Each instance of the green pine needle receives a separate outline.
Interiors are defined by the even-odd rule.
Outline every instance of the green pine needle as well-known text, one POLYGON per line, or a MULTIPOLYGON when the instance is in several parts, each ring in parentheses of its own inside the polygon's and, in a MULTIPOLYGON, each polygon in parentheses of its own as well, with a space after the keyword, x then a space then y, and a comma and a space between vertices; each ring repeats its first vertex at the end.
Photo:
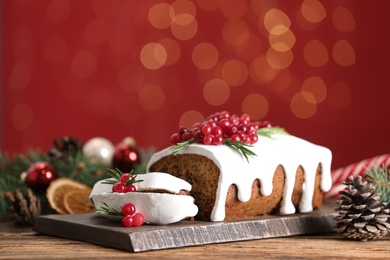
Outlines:
POLYGON ((99 214, 108 215, 121 215, 123 214, 110 206, 105 202, 103 201, 99 201, 106 207, 103 207, 99 210, 94 211, 99 214))
POLYGON ((366 171, 367 179, 367 181, 372 183, 376 185, 377 186, 375 192, 377 194, 381 194, 380 201, 382 202, 386 202, 390 203, 390 172, 389 168, 384 165, 383 165, 379 167, 375 167, 371 170, 366 171))
POLYGON ((257 130, 257 134, 261 136, 272 138, 272 135, 275 134, 288 134, 287 132, 284 128, 278 127, 265 127, 257 130))
MULTIPOLYGON (((250 150, 251 145, 246 144, 240 141, 233 141, 229 138, 225 139, 223 144, 226 145, 236 151, 243 155, 245 159, 249 162, 249 156, 253 157, 257 156, 254 152, 250 150)), ((272 138, 272 135, 277 134, 288 134, 285 130, 285 129, 278 127, 265 127, 257 130, 257 134, 261 136, 272 138)), ((181 150, 187 147, 191 144, 194 143, 194 138, 191 138, 191 139, 181 142, 171 147, 172 153, 174 155, 175 155, 181 150)))
MULTIPOLYGON (((105 180, 102 184, 114 184, 120 181, 121 181, 121 177, 124 173, 119 169, 118 168, 112 169, 108 168, 109 172, 107 173, 115 180, 109 179, 105 180)), ((127 186, 131 185, 135 183, 141 182, 144 180, 136 180, 137 174, 134 174, 132 170, 128 175, 126 179, 125 184, 127 186), (133 176, 131 179, 131 175, 133 176)))
POLYGON ((174 146, 171 147, 172 153, 174 155, 175 155, 181 150, 187 147, 194 142, 194 138, 192 138, 190 139, 179 143, 174 146))

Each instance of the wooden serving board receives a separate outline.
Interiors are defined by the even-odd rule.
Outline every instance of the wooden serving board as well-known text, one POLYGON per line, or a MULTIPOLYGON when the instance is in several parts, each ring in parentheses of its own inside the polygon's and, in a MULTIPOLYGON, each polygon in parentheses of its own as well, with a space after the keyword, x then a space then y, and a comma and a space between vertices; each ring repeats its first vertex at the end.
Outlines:
POLYGON ((334 206, 326 203, 322 208, 310 213, 278 216, 280 215, 261 216, 250 218, 220 222, 192 221, 182 221, 178 223, 163 226, 155 225, 145 225, 138 227, 123 228, 120 222, 111 220, 95 213, 72 215, 45 215, 38 217, 33 228, 34 231, 47 235, 82 241, 132 252, 136 252, 217 243, 278 237, 329 232, 333 231, 334 218, 337 214, 334 210, 334 206))

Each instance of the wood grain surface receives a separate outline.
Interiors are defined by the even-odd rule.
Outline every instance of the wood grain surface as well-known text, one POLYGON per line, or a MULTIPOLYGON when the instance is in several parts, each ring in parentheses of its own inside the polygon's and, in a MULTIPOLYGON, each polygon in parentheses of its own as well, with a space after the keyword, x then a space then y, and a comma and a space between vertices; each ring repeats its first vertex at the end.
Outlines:
POLYGON ((390 253, 390 235, 376 241, 362 242, 346 240, 339 237, 336 233, 332 233, 254 240, 197 246, 133 253, 83 242, 38 234, 30 228, 19 228, 14 223, 0 223, 0 259, 389 259, 390 253))
POLYGON ((183 221, 168 225, 144 225, 140 227, 126 228, 116 221, 111 220, 95 213, 72 215, 50 215, 38 217, 33 230, 43 234, 87 242, 132 252, 139 252, 153 250, 218 243, 289 236, 307 234, 330 232, 334 231, 333 226, 336 214, 332 205, 325 205, 320 209, 309 213, 286 215, 269 215, 221 222, 199 221, 183 221))

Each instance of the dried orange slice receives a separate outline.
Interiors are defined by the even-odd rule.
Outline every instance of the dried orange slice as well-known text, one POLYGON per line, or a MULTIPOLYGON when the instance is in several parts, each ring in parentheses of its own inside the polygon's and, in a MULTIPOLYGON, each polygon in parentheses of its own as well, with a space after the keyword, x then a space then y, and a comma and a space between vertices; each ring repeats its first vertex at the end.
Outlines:
POLYGON ((94 212, 95 211, 95 207, 89 199, 89 194, 90 196, 91 189, 85 189, 81 190, 77 189, 76 190, 72 190, 68 192, 64 195, 63 201, 63 205, 67 212, 71 214, 81 214, 85 213, 94 212))
POLYGON ((64 205, 64 196, 69 192, 73 190, 84 190, 90 192, 91 188, 88 186, 82 183, 76 181, 69 178, 58 178, 54 180, 50 183, 50 184, 46 191, 46 196, 51 207, 53 209, 59 213, 64 214, 70 214, 67 210, 64 205))

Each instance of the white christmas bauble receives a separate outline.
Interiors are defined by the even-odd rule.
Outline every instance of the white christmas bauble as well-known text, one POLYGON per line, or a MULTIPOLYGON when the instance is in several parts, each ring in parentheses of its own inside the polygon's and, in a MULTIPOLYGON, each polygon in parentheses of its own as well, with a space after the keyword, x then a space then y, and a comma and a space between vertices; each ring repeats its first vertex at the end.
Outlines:
POLYGON ((83 152, 85 155, 98 160, 104 165, 107 166, 111 166, 115 148, 113 144, 108 140, 106 138, 100 137, 94 137, 84 143, 83 148, 83 152))

